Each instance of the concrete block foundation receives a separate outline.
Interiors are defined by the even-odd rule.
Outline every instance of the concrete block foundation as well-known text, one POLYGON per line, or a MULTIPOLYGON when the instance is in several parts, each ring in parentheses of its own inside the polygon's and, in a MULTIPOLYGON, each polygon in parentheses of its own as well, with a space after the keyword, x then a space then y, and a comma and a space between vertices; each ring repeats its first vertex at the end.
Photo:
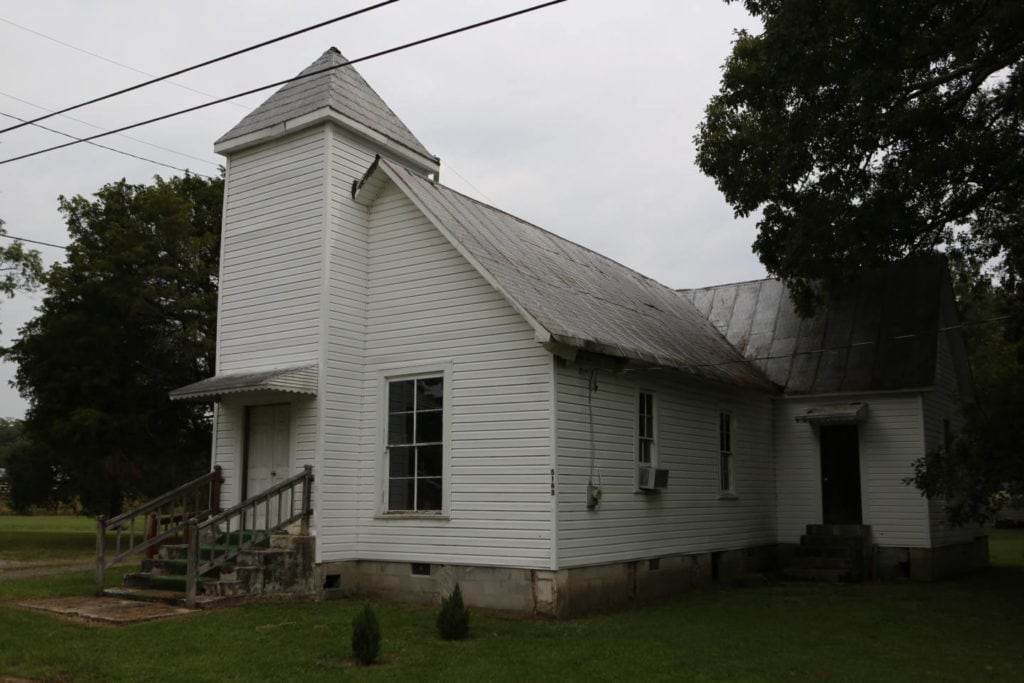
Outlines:
POLYGON ((360 560, 320 564, 317 571, 326 595, 360 595, 416 604, 437 604, 459 583, 467 606, 510 612, 565 617, 641 602, 650 602, 677 596, 697 586, 717 580, 732 581, 773 569, 776 563, 775 546, 688 555, 679 555, 600 565, 553 570, 391 562, 360 560))

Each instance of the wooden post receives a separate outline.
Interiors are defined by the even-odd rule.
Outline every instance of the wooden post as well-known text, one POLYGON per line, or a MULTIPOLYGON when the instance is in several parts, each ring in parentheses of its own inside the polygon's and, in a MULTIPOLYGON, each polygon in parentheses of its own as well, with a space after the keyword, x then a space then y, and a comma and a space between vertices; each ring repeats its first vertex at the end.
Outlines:
POLYGON ((312 466, 308 464, 304 466, 305 476, 303 480, 302 501, 302 514, 300 530, 301 535, 305 536, 309 535, 310 529, 310 521, 312 501, 312 490, 311 490, 313 478, 312 471, 312 466))
MULTIPOLYGON (((158 535, 158 517, 156 512, 151 512, 147 519, 147 524, 145 536, 145 541, 148 541, 158 535)), ((146 557, 150 559, 154 558, 157 554, 159 548, 155 545, 147 548, 146 551, 146 557)))
POLYGON ((106 531, 105 518, 101 516, 97 518, 96 562, 96 595, 102 594, 104 587, 105 575, 104 577, 105 563, 105 535, 106 531))
POLYGON ((214 476, 211 483, 210 496, 210 507, 213 514, 216 514, 222 511, 220 503, 221 491, 224 480, 222 473, 222 468, 219 464, 214 467, 214 476))
POLYGON ((199 541, 198 522, 193 518, 188 521, 187 533, 188 541, 186 599, 186 606, 194 609, 196 601, 198 573, 199 559, 199 541))

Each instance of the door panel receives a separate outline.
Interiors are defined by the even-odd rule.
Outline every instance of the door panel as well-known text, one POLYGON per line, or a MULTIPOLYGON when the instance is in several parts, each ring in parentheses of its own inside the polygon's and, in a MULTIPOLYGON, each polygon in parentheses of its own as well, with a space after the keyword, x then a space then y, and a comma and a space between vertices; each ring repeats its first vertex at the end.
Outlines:
POLYGON ((820 427, 820 446, 823 524, 862 524, 860 473, 858 429, 856 425, 836 425, 820 427))
POLYGON ((290 476, 290 459, 291 424, 290 405, 285 404, 278 405, 252 406, 248 408, 246 447, 246 496, 254 496, 290 476))

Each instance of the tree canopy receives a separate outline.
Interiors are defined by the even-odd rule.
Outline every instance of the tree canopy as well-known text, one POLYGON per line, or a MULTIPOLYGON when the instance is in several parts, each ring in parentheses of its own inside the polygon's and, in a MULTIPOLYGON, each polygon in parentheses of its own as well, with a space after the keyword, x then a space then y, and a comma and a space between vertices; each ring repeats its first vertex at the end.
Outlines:
POLYGON ((745 8, 764 23, 760 35, 740 31, 723 71, 721 90, 710 102, 697 136, 698 164, 717 184, 739 217, 760 213, 754 249, 768 270, 787 282, 804 311, 814 306, 815 284, 846 281, 857 269, 944 245, 964 247, 996 260, 1008 287, 1017 288, 1024 263, 1024 239, 1020 228, 1024 210, 1024 4, 1013 0, 909 0, 897 3, 850 0, 745 0, 745 8))
POLYGON ((720 91, 710 102, 696 138, 698 165, 714 180, 739 217, 759 215, 754 250, 769 272, 787 282, 799 311, 809 313, 827 297, 831 287, 852 278, 856 271, 916 253, 943 250, 951 256, 962 319, 974 324, 965 329, 977 385, 978 405, 966 407, 969 423, 948 453, 937 451, 918 462, 915 482, 928 496, 945 498, 955 522, 989 518, 1005 491, 1024 493, 1024 390, 1024 20, 1024 4, 1016 0, 907 0, 899 3, 850 0, 744 0, 744 7, 763 23, 760 33, 739 32, 723 71, 720 91))
POLYGON ((125 496, 151 495, 183 482, 208 466, 210 442, 208 407, 168 401, 167 391, 208 376, 213 369, 220 229, 223 182, 186 175, 139 186, 120 181, 102 187, 91 200, 81 196, 59 199, 72 241, 65 262, 54 265, 42 278, 47 292, 37 317, 24 326, 6 356, 18 364, 15 385, 30 404, 23 427, 32 448, 11 453, 12 494, 23 480, 21 503, 44 503, 43 498, 79 501, 88 512, 116 514, 125 496))
MULTIPOLYGON (((22 242, 14 240, 7 244, 0 243, 0 293, 8 297, 14 296, 17 291, 34 291, 38 286, 43 270, 42 262, 38 251, 25 248, 22 242)), ((4 221, 0 219, 0 239, 8 234, 4 228, 4 221)))

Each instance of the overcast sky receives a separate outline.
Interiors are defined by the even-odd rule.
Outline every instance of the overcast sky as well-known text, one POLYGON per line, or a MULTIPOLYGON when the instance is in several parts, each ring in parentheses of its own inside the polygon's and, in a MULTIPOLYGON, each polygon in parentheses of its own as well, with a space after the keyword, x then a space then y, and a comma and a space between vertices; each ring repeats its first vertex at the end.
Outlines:
MULTIPOLYGON (((358 70, 442 164, 441 182, 619 261, 674 288, 692 287, 764 277, 764 270, 752 254, 753 220, 736 221, 715 186, 695 168, 693 137, 707 101, 717 90, 721 69, 737 28, 758 28, 740 4, 711 0, 571 0, 536 13, 359 64, 358 70)), ((28 118, 146 80, 139 71, 160 75, 371 4, 373 0, 316 1, 192 0, 158 3, 129 0, 39 0, 29 3, 5 3, 0 12, 0 113, 28 118)), ((86 109, 42 123, 80 137, 117 127, 296 75, 332 45, 350 59, 530 5, 528 0, 403 0, 381 9, 86 109)), ((141 184, 178 171, 83 144, 0 167, 0 216, 10 234, 66 245, 67 231, 57 209, 57 196, 89 195, 106 183, 122 179, 141 184)), ((268 96, 269 92, 138 129, 97 141, 172 166, 215 175, 221 159, 212 152, 212 142, 268 96)), ((51 132, 25 128, 0 135, 0 160, 67 140, 51 132)), ((5 343, 32 314, 38 298, 20 295, 0 308, 5 343)), ((26 405, 8 384, 14 368, 0 366, 0 416, 22 417, 26 405)), ((40 248, 48 263, 63 257, 59 249, 40 248)))

